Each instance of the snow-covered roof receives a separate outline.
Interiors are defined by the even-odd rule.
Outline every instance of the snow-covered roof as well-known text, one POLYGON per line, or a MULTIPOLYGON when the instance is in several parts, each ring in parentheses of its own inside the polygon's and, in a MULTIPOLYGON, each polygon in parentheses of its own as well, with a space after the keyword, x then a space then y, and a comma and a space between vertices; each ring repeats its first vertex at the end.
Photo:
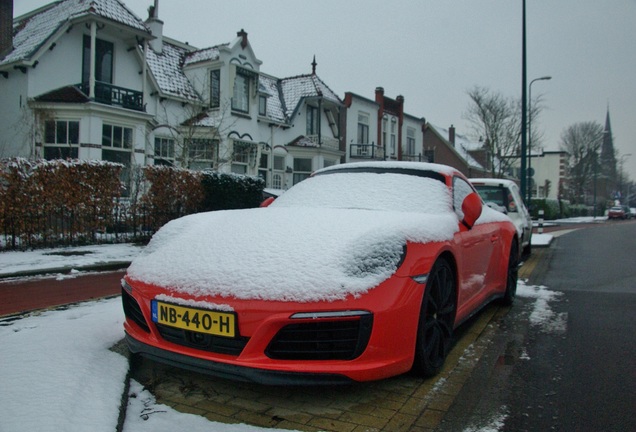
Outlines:
POLYGON ((261 74, 259 77, 259 87, 262 87, 266 91, 269 96, 267 102, 267 117, 278 122, 284 122, 286 119, 286 111, 283 98, 281 97, 280 80, 270 76, 261 74))
POLYGON ((290 117, 296 109, 303 98, 312 97, 322 97, 335 103, 342 104, 342 100, 315 74, 311 74, 280 79, 280 84, 286 109, 286 114, 290 117))
MULTIPOLYGON (((455 133, 455 138, 454 149, 467 163, 471 167, 482 170, 485 168, 470 155, 469 151, 479 150, 483 147, 483 143, 474 141, 463 135, 455 133)), ((449 133, 449 129, 433 125, 429 125, 436 130, 439 136, 448 141, 449 133)), ((454 144, 450 143, 451 147, 454 144)))
POLYGON ((149 33, 149 30, 141 20, 119 0, 63 0, 40 9, 34 13, 25 15, 14 20, 13 27, 14 36, 13 41, 14 49, 1 61, 0 65, 27 60, 50 38, 62 27, 77 19, 91 15, 99 17, 122 24, 136 30, 149 33))
POLYGON ((148 48, 146 56, 148 66, 151 72, 162 92, 171 96, 193 100, 201 99, 186 76, 181 66, 183 58, 187 57, 189 53, 187 49, 169 43, 164 40, 162 52, 159 54, 148 48))
POLYGON ((230 44, 225 43, 227 44, 223 44, 190 52, 184 57, 184 66, 188 66, 197 63, 207 61, 215 60, 219 59, 220 53, 220 48, 230 44))

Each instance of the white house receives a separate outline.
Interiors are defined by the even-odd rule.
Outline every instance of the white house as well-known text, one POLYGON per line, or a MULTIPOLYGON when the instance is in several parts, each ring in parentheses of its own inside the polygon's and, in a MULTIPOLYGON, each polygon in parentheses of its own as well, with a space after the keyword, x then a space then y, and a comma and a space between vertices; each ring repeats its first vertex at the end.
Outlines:
POLYGON ((341 135, 342 100, 316 75, 315 58, 311 74, 278 79, 261 71, 262 62, 253 52, 246 31, 240 30, 231 42, 200 49, 164 36, 157 0, 144 22, 118 0, 62 0, 13 19, 11 2, 4 2, 0 12, 0 29, 12 28, 13 32, 0 31, 0 157, 27 157, 97 159, 120 162, 129 167, 135 165, 166 164, 263 176, 268 187, 285 189, 309 175, 312 171, 341 161, 345 153, 341 135))

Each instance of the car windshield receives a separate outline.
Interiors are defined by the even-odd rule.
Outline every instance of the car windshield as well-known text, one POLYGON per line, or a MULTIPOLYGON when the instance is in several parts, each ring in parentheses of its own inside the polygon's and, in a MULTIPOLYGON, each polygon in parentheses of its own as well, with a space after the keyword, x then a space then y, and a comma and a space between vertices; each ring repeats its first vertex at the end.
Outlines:
POLYGON ((487 203, 493 203, 503 207, 507 208, 507 194, 505 189, 499 186, 495 186, 475 185, 476 190, 483 200, 487 203))
POLYGON ((417 175, 390 173, 360 172, 341 172, 335 171, 309 178, 296 185, 276 200, 271 206, 276 207, 307 207, 357 209, 409 212, 417 212, 433 214, 443 214, 452 211, 452 201, 449 189, 441 180, 439 174, 433 178, 417 175))

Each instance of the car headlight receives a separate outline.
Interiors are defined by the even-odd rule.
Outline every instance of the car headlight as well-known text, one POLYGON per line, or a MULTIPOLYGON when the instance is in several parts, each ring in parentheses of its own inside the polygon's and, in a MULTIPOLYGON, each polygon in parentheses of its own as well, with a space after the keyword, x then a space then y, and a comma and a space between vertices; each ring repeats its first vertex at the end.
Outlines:
POLYGON ((396 271, 405 259, 406 253, 406 244, 383 245, 380 247, 374 247, 360 252, 353 255, 349 265, 345 271, 351 276, 362 278, 381 275, 388 277, 396 271))

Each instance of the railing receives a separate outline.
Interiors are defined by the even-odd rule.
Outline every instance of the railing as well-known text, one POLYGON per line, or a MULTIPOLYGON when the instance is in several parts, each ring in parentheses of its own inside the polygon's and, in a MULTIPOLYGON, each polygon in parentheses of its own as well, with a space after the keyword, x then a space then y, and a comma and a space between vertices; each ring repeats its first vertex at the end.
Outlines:
MULTIPOLYGON (((128 109, 139 111, 145 111, 143 103, 143 93, 139 91, 129 89, 102 82, 96 81, 95 84, 95 101, 110 105, 118 105, 128 109)), ((87 95, 90 93, 89 82, 83 82, 75 86, 87 95)))
POLYGON ((353 144, 353 143, 349 145, 350 155, 350 159, 361 159, 380 160, 384 160, 386 156, 385 153, 384 147, 373 144, 353 144))
POLYGON ((402 158, 403 161, 420 162, 422 161, 422 154, 415 154, 407 155, 409 154, 404 154, 403 153, 402 158))
POLYGON ((184 215, 161 211, 143 206, 131 206, 123 199, 114 205, 108 213, 100 212, 100 208, 93 211, 77 211, 62 208, 47 212, 37 209, 22 215, 19 221, 9 214, 0 214, 0 250, 20 250, 106 243, 137 242, 147 242, 154 233, 163 225, 169 221, 184 215))
POLYGON ((306 137, 312 142, 318 146, 319 146, 336 150, 339 150, 339 140, 335 138, 321 136, 319 140, 319 135, 307 135, 306 137))

